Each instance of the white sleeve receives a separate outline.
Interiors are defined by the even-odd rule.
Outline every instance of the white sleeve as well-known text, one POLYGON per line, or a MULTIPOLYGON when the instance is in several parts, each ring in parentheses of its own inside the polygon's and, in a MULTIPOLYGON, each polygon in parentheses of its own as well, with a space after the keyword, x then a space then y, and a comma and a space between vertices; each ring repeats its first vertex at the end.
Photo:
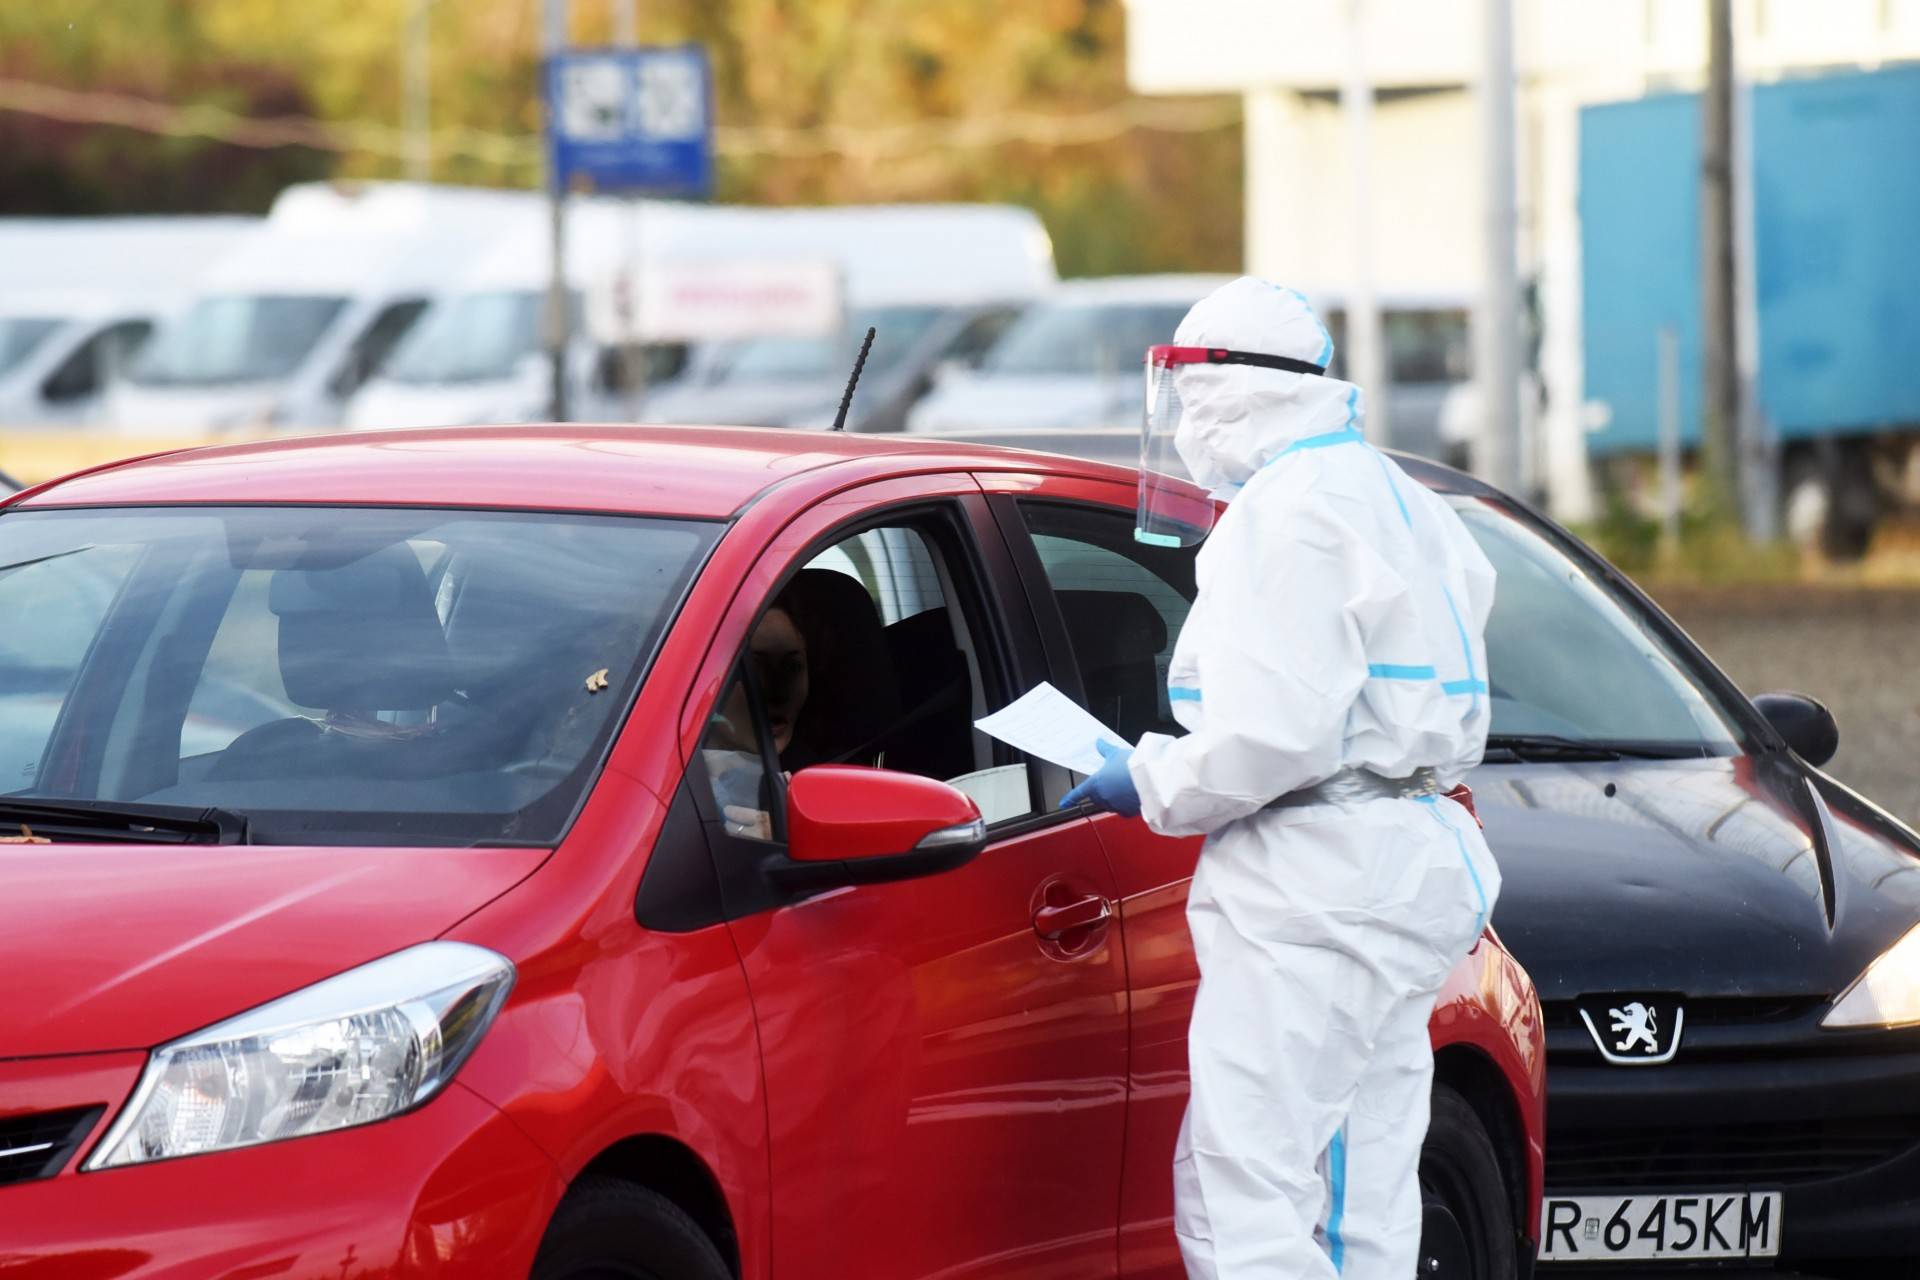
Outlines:
POLYGON ((1200 729, 1180 739, 1154 734, 1144 736, 1129 762, 1144 816, 1153 830, 1170 835, 1206 833, 1256 811, 1278 797, 1331 776, 1341 765, 1345 724, 1368 671, 1364 641, 1351 602, 1380 584, 1357 579, 1376 575, 1378 563, 1314 496, 1273 490, 1243 496, 1229 508, 1205 549, 1200 588, 1203 605, 1188 622, 1205 630, 1181 638, 1194 655, 1201 702, 1200 729))
POLYGON ((1463 624, 1477 677, 1489 685, 1487 694, 1464 704, 1459 745, 1452 758, 1438 768, 1442 786, 1450 789, 1481 763, 1492 718, 1491 687, 1485 636, 1495 597, 1496 571, 1469 529, 1452 507, 1435 495, 1432 504, 1464 587, 1463 624))

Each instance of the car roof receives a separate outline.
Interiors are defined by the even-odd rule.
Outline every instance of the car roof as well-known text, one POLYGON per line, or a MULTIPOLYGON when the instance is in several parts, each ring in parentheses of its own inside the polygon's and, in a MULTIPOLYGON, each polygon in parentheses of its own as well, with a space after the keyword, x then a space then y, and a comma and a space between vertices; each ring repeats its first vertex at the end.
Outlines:
MULTIPOLYGON (((838 469, 849 484, 901 473, 975 470, 1032 471, 1134 482, 1132 469, 1099 462, 934 437, 755 428, 600 425, 539 425, 376 431, 281 439, 162 453, 95 468, 31 490, 18 500, 25 508, 173 504, 318 503, 341 505, 436 505, 618 512, 701 518, 728 518, 780 483, 804 473, 838 469)), ((1473 492, 1478 482, 1422 460, 1402 458, 1409 473, 1433 488, 1473 492)))

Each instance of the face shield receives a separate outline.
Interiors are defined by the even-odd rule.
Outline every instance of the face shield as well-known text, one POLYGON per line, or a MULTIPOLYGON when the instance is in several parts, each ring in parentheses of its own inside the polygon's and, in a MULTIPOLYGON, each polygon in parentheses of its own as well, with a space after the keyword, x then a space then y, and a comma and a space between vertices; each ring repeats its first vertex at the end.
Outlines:
POLYGON ((1324 375, 1324 366, 1287 357, 1209 347, 1158 345, 1148 348, 1145 366, 1146 389, 1139 477, 1139 494, 1135 538, 1143 544, 1168 547, 1186 547, 1198 544, 1211 529, 1216 509, 1214 499, 1198 488, 1178 449, 1178 437, 1183 411, 1179 388, 1183 366, 1206 365, 1248 365, 1302 374, 1324 375))

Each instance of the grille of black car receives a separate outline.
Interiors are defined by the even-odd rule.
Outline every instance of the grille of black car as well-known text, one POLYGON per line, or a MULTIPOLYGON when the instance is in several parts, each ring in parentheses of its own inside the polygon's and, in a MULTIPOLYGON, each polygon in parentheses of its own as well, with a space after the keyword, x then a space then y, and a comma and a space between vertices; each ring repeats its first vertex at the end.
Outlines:
POLYGON ((60 1169, 102 1114, 101 1107, 87 1107, 0 1118, 0 1185, 27 1181, 52 1175, 60 1169))
MULTIPOLYGON (((1797 997, 1734 997, 1694 998, 1676 997, 1684 1009, 1686 1026, 1692 1028, 1705 1026, 1767 1024, 1798 1019, 1826 1001, 1826 997, 1797 997)), ((1568 1028, 1584 1029, 1575 1001, 1543 1001, 1543 1026, 1549 1030, 1568 1028)))
POLYGON ((1672 1188, 1726 1188, 1750 1185, 1785 1186, 1864 1171, 1920 1144, 1920 1126, 1911 1120, 1877 1117, 1745 1124, 1737 1126, 1622 1126, 1585 1130, 1548 1130, 1546 1180, 1550 1188, 1662 1190, 1672 1188))

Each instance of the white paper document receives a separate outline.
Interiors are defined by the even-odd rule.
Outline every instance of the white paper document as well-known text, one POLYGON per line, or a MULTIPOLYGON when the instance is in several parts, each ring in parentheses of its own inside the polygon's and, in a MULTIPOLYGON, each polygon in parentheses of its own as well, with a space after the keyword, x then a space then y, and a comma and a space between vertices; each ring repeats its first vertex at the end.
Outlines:
POLYGON ((1103 760, 1095 743, 1102 741, 1123 748, 1128 746, 1124 739, 1046 681, 1041 683, 1008 706, 975 722, 977 728, 1019 750, 1085 775, 1097 772, 1103 760))

